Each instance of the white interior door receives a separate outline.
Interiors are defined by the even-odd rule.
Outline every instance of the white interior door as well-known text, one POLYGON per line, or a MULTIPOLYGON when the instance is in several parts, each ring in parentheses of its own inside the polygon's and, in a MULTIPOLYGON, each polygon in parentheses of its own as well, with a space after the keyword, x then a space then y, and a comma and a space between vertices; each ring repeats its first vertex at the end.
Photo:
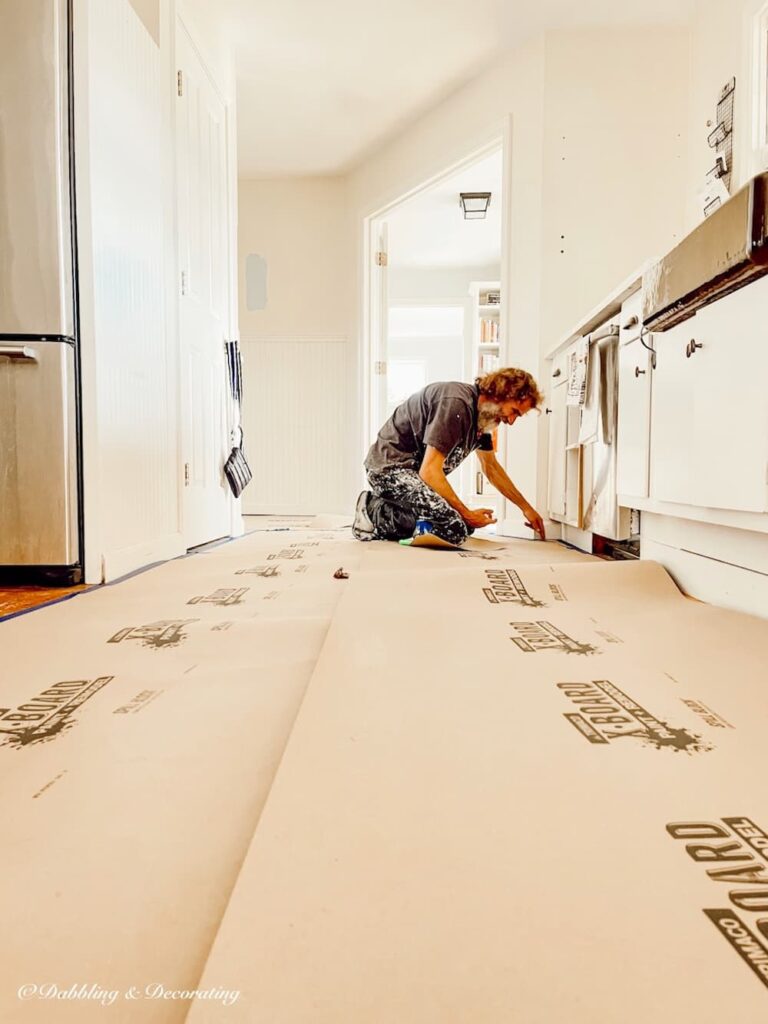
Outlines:
POLYGON ((230 533, 230 492, 222 470, 231 446, 229 432, 229 404, 224 349, 228 320, 228 231, 226 121, 226 108, 183 26, 179 22, 177 36, 177 67, 181 73, 177 112, 177 164, 180 291, 179 316, 182 394, 182 438, 184 470, 183 533, 188 548, 230 533))

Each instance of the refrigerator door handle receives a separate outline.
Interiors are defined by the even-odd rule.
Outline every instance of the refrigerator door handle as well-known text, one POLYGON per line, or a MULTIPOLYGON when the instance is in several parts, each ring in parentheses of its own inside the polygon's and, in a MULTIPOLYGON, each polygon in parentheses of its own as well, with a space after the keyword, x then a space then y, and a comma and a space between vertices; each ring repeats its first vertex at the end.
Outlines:
POLYGON ((0 358, 6 358, 10 360, 38 362, 38 353, 33 349, 26 346, 20 347, 4 346, 0 345, 0 358))

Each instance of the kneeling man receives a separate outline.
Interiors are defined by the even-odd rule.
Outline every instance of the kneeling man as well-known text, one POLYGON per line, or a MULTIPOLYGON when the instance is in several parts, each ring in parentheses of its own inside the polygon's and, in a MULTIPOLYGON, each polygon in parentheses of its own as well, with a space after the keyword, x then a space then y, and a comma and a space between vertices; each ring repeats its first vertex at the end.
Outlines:
POLYGON ((458 382, 432 383, 403 402, 381 429, 365 461, 370 490, 363 491, 357 501, 352 534, 359 540, 400 540, 412 536, 418 520, 424 520, 438 537, 460 546, 472 531, 495 521, 491 509, 469 509, 459 498, 446 477, 473 451, 477 451, 483 472, 493 486, 523 511, 527 525, 545 540, 542 517, 516 488, 494 455, 491 432, 502 422, 511 427, 519 417, 538 407, 542 399, 534 378, 525 371, 508 367, 478 378, 474 385, 458 382))

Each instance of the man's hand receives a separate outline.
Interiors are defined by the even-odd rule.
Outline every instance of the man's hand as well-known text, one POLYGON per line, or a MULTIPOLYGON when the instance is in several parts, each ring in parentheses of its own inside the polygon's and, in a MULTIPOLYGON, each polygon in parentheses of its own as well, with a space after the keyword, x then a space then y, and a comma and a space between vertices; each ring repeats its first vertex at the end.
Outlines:
POLYGON ((496 520, 492 509, 483 508, 474 510, 469 509, 462 517, 467 525, 475 529, 479 529, 496 522, 496 520))
POLYGON ((531 505, 521 508, 526 520, 525 525, 534 530, 542 540, 546 540, 545 530, 543 520, 537 511, 531 505))

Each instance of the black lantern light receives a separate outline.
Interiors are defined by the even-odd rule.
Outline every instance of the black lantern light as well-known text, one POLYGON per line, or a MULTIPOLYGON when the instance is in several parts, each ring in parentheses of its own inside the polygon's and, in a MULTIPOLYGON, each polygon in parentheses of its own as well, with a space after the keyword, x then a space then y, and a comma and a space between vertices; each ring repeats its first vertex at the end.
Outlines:
POLYGON ((491 192, 469 192, 465 193, 460 193, 460 204, 464 213, 464 219, 485 219, 491 198, 491 192))

